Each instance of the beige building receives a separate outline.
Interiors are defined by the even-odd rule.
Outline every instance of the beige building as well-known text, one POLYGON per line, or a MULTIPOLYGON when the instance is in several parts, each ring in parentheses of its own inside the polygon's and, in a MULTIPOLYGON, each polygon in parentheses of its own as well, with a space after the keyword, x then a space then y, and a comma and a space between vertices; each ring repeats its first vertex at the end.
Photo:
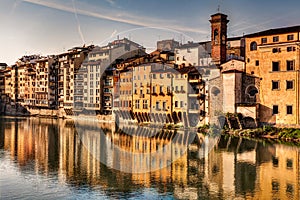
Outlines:
POLYGON ((259 110, 260 114, 260 121, 264 123, 292 125, 299 125, 300 121, 299 120, 300 113, 299 112, 299 87, 300 85, 298 72, 300 64, 300 53, 299 42, 300 26, 291 27, 272 29, 248 35, 245 36, 246 44, 246 72, 260 78, 261 80, 260 88, 257 88, 260 98, 260 106, 259 110))

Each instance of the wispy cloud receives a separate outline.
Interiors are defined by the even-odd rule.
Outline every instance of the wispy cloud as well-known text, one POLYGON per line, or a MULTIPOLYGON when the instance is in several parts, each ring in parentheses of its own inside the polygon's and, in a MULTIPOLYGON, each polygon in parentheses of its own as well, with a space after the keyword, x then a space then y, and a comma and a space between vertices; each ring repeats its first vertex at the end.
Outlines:
POLYGON ((72 3, 74 11, 75 17, 76 19, 78 32, 80 36, 83 43, 84 44, 85 44, 85 40, 83 34, 81 30, 81 28, 78 16, 77 11, 74 0, 72 0, 72 3))
MULTIPOLYGON (((145 27, 158 27, 176 30, 179 31, 197 33, 207 34, 208 33, 207 29, 200 30, 202 29, 198 28, 195 28, 178 25, 178 22, 174 21, 172 22, 164 20, 152 18, 148 18, 143 16, 139 16, 124 12, 115 12, 111 10, 108 13, 106 10, 106 13, 101 11, 101 12, 102 13, 80 8, 77 9, 77 14, 102 19, 133 25, 145 27), (106 14, 101 14, 104 13, 106 14)), ((34 4, 63 11, 67 12, 74 13, 74 9, 71 8, 65 5, 53 1, 39 0, 22 0, 25 2, 34 4)))
POLYGON ((111 6, 115 6, 115 4, 116 4, 114 0, 106 0, 106 2, 108 2, 111 6))

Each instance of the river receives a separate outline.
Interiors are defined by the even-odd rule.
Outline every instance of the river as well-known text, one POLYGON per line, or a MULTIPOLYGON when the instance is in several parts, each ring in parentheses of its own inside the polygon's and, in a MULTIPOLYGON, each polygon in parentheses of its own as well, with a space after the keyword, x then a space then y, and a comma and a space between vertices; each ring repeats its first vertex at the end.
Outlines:
POLYGON ((16 118, 2 117, 0 121, 0 199, 300 199, 300 151, 299 147, 227 136, 218 136, 210 137, 188 130, 159 130, 154 128, 138 127, 131 125, 123 125, 118 127, 113 124, 90 121, 32 118, 16 118))

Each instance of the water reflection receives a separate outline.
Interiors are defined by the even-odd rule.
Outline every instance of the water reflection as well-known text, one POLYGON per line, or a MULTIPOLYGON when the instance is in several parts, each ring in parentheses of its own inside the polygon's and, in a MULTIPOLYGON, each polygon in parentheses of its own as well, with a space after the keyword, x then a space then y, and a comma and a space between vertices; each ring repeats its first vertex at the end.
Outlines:
MULTIPOLYGON (((182 199, 217 198, 228 199, 238 198, 255 199, 299 199, 299 157, 300 153, 299 148, 278 144, 270 144, 239 138, 224 137, 218 138, 210 138, 203 135, 185 131, 160 131, 144 128, 124 127, 120 130, 110 124, 100 124, 93 122, 84 122, 75 125, 73 121, 63 120, 33 118, 29 119, 19 119, 3 118, 0 123, 0 169, 1 197, 11 197, 8 191, 13 191, 19 176, 21 177, 34 176, 45 177, 38 182, 47 185, 37 192, 45 193, 49 186, 54 187, 53 182, 64 188, 63 190, 55 189, 60 197, 74 197, 77 193, 86 194, 81 198, 92 197, 97 193, 97 197, 130 198, 148 198, 152 197, 161 198, 168 197, 182 199), (5 171, 15 167, 18 172, 15 180, 10 180, 9 174, 6 175, 5 171), (141 173, 125 173, 121 171, 142 172, 142 169, 157 169, 162 166, 162 169, 141 173), (217 139, 217 144, 210 152, 207 146, 217 139), (105 134, 99 134, 99 128, 103 129, 105 134), (155 153, 159 148, 163 154, 155 153), (134 153, 129 155, 128 151, 134 153), (107 165, 102 164, 104 160, 107 165)), ((38 197, 34 192, 28 192, 27 197, 33 199, 38 197)), ((37 178, 25 183, 35 185, 37 178)))

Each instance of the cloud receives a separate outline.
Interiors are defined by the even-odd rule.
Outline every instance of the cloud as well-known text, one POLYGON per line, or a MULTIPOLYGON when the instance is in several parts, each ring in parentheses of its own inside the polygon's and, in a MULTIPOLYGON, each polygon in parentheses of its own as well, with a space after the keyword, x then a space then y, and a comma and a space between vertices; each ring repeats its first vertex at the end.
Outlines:
POLYGON ((85 40, 83 34, 81 30, 81 28, 78 16, 77 11, 74 0, 72 0, 73 7, 75 16, 76 19, 78 32, 80 36, 83 43, 84 44, 85 44, 85 40))
MULTIPOLYGON (((156 19, 152 18, 148 18, 141 16, 134 15, 124 12, 122 12, 118 11, 114 12, 111 10, 105 12, 105 10, 97 12, 89 10, 83 9, 79 9, 78 7, 77 12, 77 14, 102 19, 133 25, 145 27, 158 27, 176 30, 179 31, 197 33, 206 34, 208 33, 207 29, 203 30, 199 28, 194 28, 177 25, 179 23, 175 21, 172 22, 164 20, 156 19), (101 14, 104 13, 106 14, 101 14)), ((74 13, 74 9, 62 4, 57 3, 53 1, 39 0, 22 0, 25 2, 42 6, 63 11, 67 12, 74 13)))
POLYGON ((114 0, 106 0, 106 2, 108 2, 111 6, 115 6, 115 4, 116 4, 114 0))

